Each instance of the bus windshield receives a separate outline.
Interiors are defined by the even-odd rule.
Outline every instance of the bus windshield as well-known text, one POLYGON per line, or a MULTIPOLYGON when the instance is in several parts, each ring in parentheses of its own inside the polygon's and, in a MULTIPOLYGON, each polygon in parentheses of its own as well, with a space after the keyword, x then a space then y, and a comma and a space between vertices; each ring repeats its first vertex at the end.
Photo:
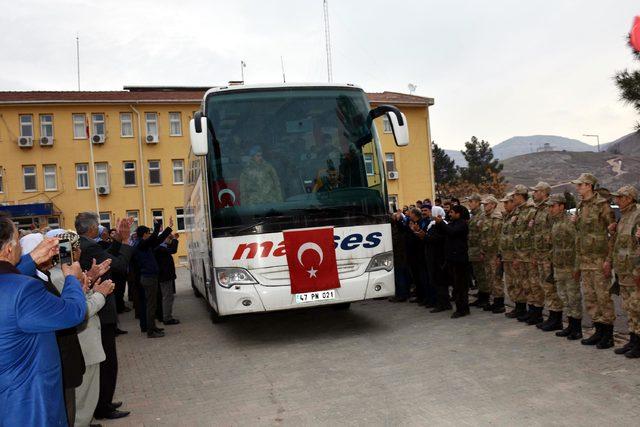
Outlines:
POLYGON ((205 113, 214 128, 209 143, 208 168, 212 219, 214 235, 279 231, 285 228, 326 225, 342 225, 377 222, 385 215, 384 186, 381 163, 375 133, 367 124, 369 105, 363 91, 358 88, 306 88, 250 89, 209 94, 205 101, 205 113))

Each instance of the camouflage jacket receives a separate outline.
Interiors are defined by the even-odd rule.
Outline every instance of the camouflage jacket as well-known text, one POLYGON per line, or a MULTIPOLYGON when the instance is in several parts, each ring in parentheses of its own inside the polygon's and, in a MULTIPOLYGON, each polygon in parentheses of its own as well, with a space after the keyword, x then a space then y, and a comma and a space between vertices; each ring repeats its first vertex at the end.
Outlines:
POLYGON ((242 205, 248 205, 265 203, 280 202, 283 200, 279 177, 273 166, 265 161, 258 163, 251 160, 240 175, 240 197, 242 205))
POLYGON ((530 224, 533 240, 533 254, 536 261, 550 261, 551 241, 551 221, 545 201, 534 204, 534 214, 532 222, 530 224))
POLYGON ((530 224, 533 219, 535 212, 533 204, 529 202, 525 202, 514 209, 511 221, 513 229, 513 244, 515 252, 515 259, 525 262, 529 262, 533 253, 533 234, 530 224))
POLYGON ((609 205, 608 201, 596 193, 594 196, 587 200, 583 200, 579 202, 577 209, 576 232, 577 230, 576 245, 576 269, 593 268, 600 268, 605 259, 607 259, 611 251, 611 246, 612 240, 609 239, 607 228, 609 224, 615 222, 615 216, 609 205))
POLYGON ((512 261, 513 257, 514 250, 513 245, 513 229, 511 219, 513 214, 505 212, 504 211, 501 224, 500 233, 499 252, 502 257, 503 261, 512 261))
POLYGON ((551 261, 555 269, 574 269, 576 254, 575 250, 576 236, 576 228, 574 224, 566 213, 563 213, 556 217, 550 217, 552 225, 550 234, 551 250, 551 261))
POLYGON ((500 252, 501 232, 503 222, 502 217, 499 213, 494 210, 490 215, 485 214, 481 226, 481 240, 480 242, 482 253, 490 257, 494 257, 500 252))
POLYGON ((476 261, 480 261, 481 253, 481 235, 482 223, 484 220, 484 214, 480 208, 479 208, 470 212, 472 216, 468 224, 469 231, 468 236, 468 250, 469 260, 473 262, 476 261))
POLYGON ((618 223, 616 233, 613 238, 612 263, 616 273, 619 274, 620 284, 633 284, 632 277, 640 275, 640 270, 639 265, 640 259, 638 239, 634 236, 640 223, 640 210, 634 203, 623 210, 622 215, 618 223))

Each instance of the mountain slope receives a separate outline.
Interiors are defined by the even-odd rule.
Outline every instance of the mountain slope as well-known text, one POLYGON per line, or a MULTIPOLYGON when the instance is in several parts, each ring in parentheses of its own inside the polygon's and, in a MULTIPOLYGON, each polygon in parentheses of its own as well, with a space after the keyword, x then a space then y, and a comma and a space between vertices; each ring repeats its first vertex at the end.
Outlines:
POLYGON ((640 156, 640 132, 632 132, 606 145, 607 152, 614 154, 618 154, 636 156, 640 156))
POLYGON ((575 139, 552 135, 534 135, 530 136, 516 136, 508 139, 492 147, 494 157, 504 160, 520 155, 539 152, 537 151, 543 148, 547 143, 552 151, 572 151, 577 152, 596 151, 595 147, 575 139))

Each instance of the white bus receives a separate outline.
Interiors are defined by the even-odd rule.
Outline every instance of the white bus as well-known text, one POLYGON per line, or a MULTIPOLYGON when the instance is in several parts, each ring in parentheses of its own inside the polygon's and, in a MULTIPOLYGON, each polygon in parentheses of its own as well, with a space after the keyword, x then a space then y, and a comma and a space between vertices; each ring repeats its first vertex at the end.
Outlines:
POLYGON ((215 322, 222 316, 333 304, 346 309, 353 301, 394 295, 395 291, 391 234, 383 158, 373 120, 386 115, 397 145, 408 145, 407 118, 396 108, 385 104, 372 110, 362 89, 352 85, 322 84, 275 84, 271 85, 240 85, 210 89, 204 96, 201 108, 190 122, 191 149, 185 191, 185 227, 187 232, 189 264, 192 284, 195 294, 205 299, 215 322), (283 239, 283 231, 332 226, 339 287, 321 292, 293 293, 283 239))

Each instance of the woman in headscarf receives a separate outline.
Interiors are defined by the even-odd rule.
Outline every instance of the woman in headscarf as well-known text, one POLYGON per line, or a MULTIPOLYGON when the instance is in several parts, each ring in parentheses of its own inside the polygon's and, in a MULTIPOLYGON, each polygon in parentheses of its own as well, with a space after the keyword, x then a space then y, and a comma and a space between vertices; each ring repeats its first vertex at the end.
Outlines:
MULTIPOLYGON (((436 297, 435 308, 431 309, 431 313, 436 313, 452 309, 450 301, 447 276, 445 269, 445 254, 444 249, 445 235, 435 225, 436 221, 432 220, 427 227, 425 238, 425 255, 430 282, 435 289, 436 297)), ((439 206, 432 206, 432 218, 440 217, 444 218, 446 214, 443 208, 439 206)))

